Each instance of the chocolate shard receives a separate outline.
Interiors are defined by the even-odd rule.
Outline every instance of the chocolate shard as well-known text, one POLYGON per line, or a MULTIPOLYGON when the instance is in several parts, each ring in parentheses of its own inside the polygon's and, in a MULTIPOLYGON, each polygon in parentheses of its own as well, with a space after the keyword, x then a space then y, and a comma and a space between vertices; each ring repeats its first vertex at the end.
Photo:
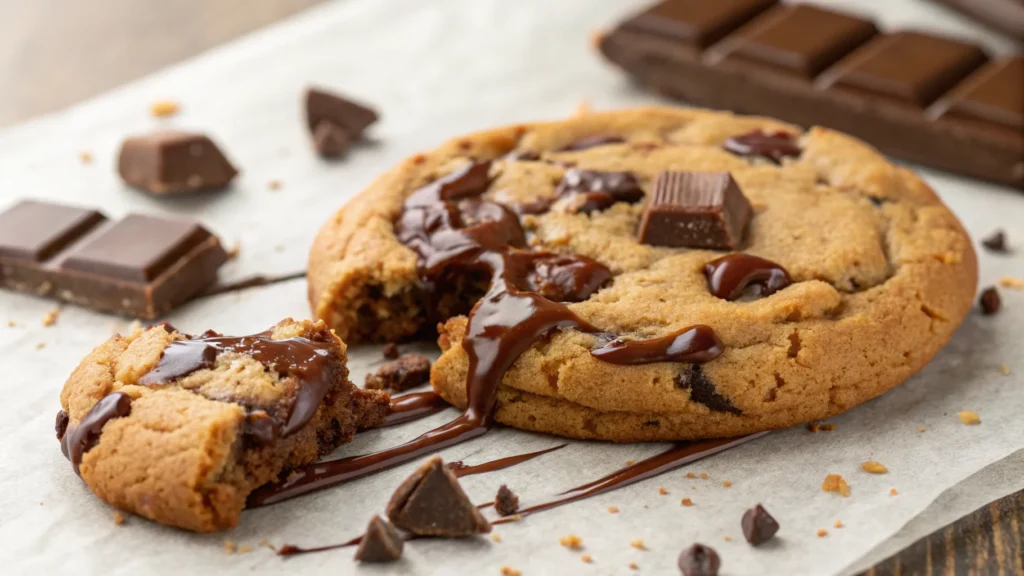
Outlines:
POLYGON ((392 562, 400 559, 404 546, 404 542, 398 531, 392 523, 378 516, 374 516, 369 523, 355 554, 355 560, 362 562, 377 563, 392 562))
POLYGON ((639 231, 640 241, 646 244, 659 246, 701 248, 728 250, 736 249, 741 244, 744 232, 752 214, 752 207, 728 172, 661 172, 655 180, 653 197, 649 202, 642 218, 639 231))
POLYGON ((367 389, 374 389, 401 392, 429 382, 431 365, 430 360, 419 354, 405 354, 394 360, 383 364, 375 373, 367 375, 364 386, 367 389))
POLYGON ((123 143, 119 154, 118 171, 125 182, 133 187, 147 191, 155 195, 170 195, 222 188, 228 185, 238 172, 217 146, 204 134, 192 132, 172 131, 163 131, 141 136, 128 138, 123 143))
POLYGON ((698 543, 693 545, 682 552, 678 559, 678 566, 684 576, 717 576, 721 564, 720 559, 715 550, 709 547, 698 543))
POLYGON ((1006 233, 1002 230, 997 230, 991 235, 985 238, 981 241, 982 245, 990 252, 1004 254, 1009 252, 1006 239, 1006 233))
POLYGON ((495 502, 495 510, 502 516, 508 516, 517 512, 519 508, 519 499, 517 495, 504 484, 502 484, 497 491, 495 502))
POLYGON ((993 286, 985 289, 981 294, 979 298, 979 303, 984 315, 992 315, 998 313, 1001 308, 1001 298, 997 289, 993 286))
POLYGON ((797 157, 801 156, 801 150, 792 135, 786 132, 778 131, 767 133, 760 130, 756 130, 745 134, 731 137, 724 142, 723 148, 727 151, 740 156, 756 156, 765 158, 777 164, 785 157, 797 157))
POLYGON ((388 518, 398 527, 417 535, 455 538, 490 532, 491 526, 465 494, 454 475, 443 463, 440 457, 435 456, 420 467, 398 487, 388 504, 386 510, 388 518))
POLYGON ((341 129, 348 134, 351 140, 357 140, 366 129, 380 118, 375 110, 340 95, 316 88, 308 88, 306 94, 305 105, 308 128, 313 132, 324 120, 341 129))
POLYGON ((756 506, 746 511, 743 515, 741 521, 741 527, 745 538, 752 546, 757 546, 765 542, 773 537, 779 529, 779 523, 765 510, 761 504, 757 504, 756 506))
POLYGON ((314 146, 320 156, 327 158, 338 158, 342 156, 346 153, 352 142, 352 138, 346 130, 327 120, 323 120, 317 124, 313 131, 313 136, 314 146))

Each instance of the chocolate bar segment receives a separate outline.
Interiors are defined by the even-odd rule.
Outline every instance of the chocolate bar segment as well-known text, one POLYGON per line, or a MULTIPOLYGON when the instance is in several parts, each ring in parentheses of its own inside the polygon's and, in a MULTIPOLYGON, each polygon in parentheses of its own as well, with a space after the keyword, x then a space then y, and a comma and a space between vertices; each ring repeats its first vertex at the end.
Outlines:
POLYGON ((0 285, 11 290, 45 296, 95 309, 146 319, 154 319, 193 297, 215 281, 218 268, 228 259, 218 238, 197 223, 181 222, 131 214, 120 221, 110 222, 97 211, 27 200, 0 214, 0 285))
POLYGON ((642 243, 659 246, 722 249, 736 249, 742 241, 743 234, 752 213, 752 207, 728 172, 661 172, 654 182, 654 194, 647 206, 640 225, 639 236, 642 243))
MULTIPOLYGON (((779 118, 804 126, 821 125, 861 138, 885 153, 930 166, 1024 189, 1024 132, 1021 128, 1024 78, 1018 54, 987 63, 982 51, 974 45, 920 32, 891 32, 883 36, 873 35, 874 25, 864 20, 811 6, 780 4, 726 33, 721 40, 702 51, 684 36, 656 33, 634 24, 643 17, 633 16, 602 38, 599 47, 603 54, 637 80, 662 94, 694 104, 779 118)), ((698 26, 699 19, 683 9, 672 12, 676 19, 691 18, 690 26, 698 26)), ((723 142, 741 135, 723 135, 723 142)), ((684 6, 688 0, 675 0, 674 4, 684 6)))
POLYGON ((623 23, 623 28, 664 36, 697 49, 704 49, 753 17, 776 4, 778 0, 665 0, 650 9, 623 23))
POLYGON ((228 185, 238 172, 212 140, 204 134, 178 131, 164 131, 126 139, 122 145, 119 155, 118 170, 125 182, 132 186, 149 192, 155 195, 170 195, 222 188, 228 185))

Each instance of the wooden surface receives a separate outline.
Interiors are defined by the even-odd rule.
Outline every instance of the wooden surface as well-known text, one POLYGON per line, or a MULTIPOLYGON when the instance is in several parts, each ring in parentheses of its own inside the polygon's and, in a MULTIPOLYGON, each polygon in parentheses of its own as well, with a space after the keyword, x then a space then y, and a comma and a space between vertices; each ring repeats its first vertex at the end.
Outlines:
MULTIPOLYGON (((252 2, 248 0, 175 0, 171 2, 140 2, 136 0, 97 0, 93 2, 72 2, 53 0, 0 3, 0 70, 0 86, 4 86, 0 106, 0 126, 12 124, 68 105, 164 67, 322 1, 318 0, 275 0, 271 2, 252 2)), ((868 575, 949 574, 1024 575, 1024 490, 987 505, 953 524, 939 530, 863 573, 868 575)))

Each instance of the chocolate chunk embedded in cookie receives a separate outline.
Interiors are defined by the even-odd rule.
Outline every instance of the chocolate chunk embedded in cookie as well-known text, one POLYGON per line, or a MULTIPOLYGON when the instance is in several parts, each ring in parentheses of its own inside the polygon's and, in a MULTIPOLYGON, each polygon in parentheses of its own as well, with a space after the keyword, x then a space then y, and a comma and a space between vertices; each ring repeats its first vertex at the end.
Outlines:
POLYGON ((250 491, 288 469, 315 460, 350 439, 357 429, 381 425, 388 410, 389 397, 381 392, 357 390, 347 379, 346 347, 323 323, 288 319, 262 333, 243 337, 226 337, 210 331, 196 337, 183 334, 168 325, 159 325, 124 336, 116 335, 89 354, 70 376, 61 394, 62 415, 56 421, 62 449, 76 471, 95 494, 112 505, 165 524, 205 533, 235 526, 250 491))

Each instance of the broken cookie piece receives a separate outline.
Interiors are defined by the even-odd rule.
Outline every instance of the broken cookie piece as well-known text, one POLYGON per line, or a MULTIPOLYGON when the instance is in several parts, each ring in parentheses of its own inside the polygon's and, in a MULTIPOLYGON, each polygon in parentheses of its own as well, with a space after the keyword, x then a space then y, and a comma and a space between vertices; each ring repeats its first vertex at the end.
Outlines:
POLYGON ((503 483, 497 491, 495 502, 495 510, 502 516, 509 516, 517 512, 519 508, 519 497, 503 483))
POLYGON ((416 354, 405 354, 392 361, 383 364, 375 373, 367 375, 364 386, 366 389, 385 390, 399 392, 413 388, 429 382, 431 363, 426 357, 416 354))
POLYGON ((386 394, 358 389, 347 379, 346 346, 321 322, 285 320, 265 331, 245 337, 226 337, 211 331, 197 336, 186 335, 165 324, 134 331, 130 336, 116 335, 90 353, 68 379, 60 397, 67 420, 58 415, 57 427, 63 451, 88 487, 107 503, 158 522, 198 532, 210 532, 235 527, 251 490, 275 479, 285 470, 313 461, 351 439, 357 429, 381 425, 390 403, 386 394))
POLYGON ((379 563, 396 561, 401 557, 404 546, 404 541, 395 526, 379 516, 374 516, 370 522, 360 542, 354 557, 359 562, 379 563))
POLYGON ((387 506, 387 516, 396 526, 417 535, 455 538, 490 532, 491 526, 464 492, 455 476, 443 463, 440 457, 435 456, 420 467, 397 488, 387 506))
POLYGON ((161 131, 142 136, 128 138, 123 143, 119 154, 118 172, 127 184, 155 195, 170 195, 222 188, 228 185, 238 172, 217 146, 204 134, 193 132, 171 131, 161 131))
POLYGON ((307 90, 305 101, 307 124, 313 136, 315 146, 321 157, 334 158, 342 156, 348 148, 350 143, 359 139, 366 128, 377 121, 378 115, 374 110, 339 95, 321 89, 311 88, 307 90))

